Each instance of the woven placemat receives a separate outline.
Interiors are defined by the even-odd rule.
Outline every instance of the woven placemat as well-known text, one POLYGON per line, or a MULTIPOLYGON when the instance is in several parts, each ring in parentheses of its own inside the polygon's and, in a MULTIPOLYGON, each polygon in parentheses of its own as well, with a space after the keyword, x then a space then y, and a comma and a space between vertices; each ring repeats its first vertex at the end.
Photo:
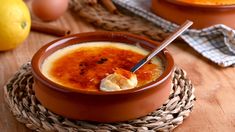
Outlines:
POLYGON ((148 132, 155 131, 170 131, 183 122, 183 120, 189 115, 192 110, 195 99, 194 92, 194 88, 190 80, 186 76, 186 72, 180 68, 176 68, 174 72, 174 76, 172 80, 172 91, 168 101, 160 108, 144 117, 130 121, 114 123, 93 123, 84 121, 72 120, 63 117, 53 113, 48 110, 39 103, 35 96, 34 92, 32 88, 33 84, 33 79, 31 69, 31 65, 32 64, 28 63, 23 65, 20 69, 7 83, 4 88, 4 94, 5 100, 13 114, 19 122, 23 123, 29 128, 33 130, 40 131, 52 131, 71 132, 75 131, 84 132, 130 132, 135 131, 139 132, 148 131, 148 132))
POLYGON ((118 9, 119 13, 115 14, 111 13, 99 3, 92 5, 88 4, 86 0, 70 0, 70 8, 74 13, 88 22, 96 26, 97 27, 110 31, 125 31, 136 34, 145 36, 158 41, 161 41, 169 35, 169 32, 159 26, 156 25, 142 18, 137 16, 126 10, 120 7, 118 9))

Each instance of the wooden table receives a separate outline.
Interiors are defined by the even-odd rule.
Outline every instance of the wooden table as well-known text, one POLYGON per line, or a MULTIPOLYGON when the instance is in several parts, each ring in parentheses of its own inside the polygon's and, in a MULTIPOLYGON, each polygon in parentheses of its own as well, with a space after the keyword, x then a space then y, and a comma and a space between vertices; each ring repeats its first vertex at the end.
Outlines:
MULTIPOLYGON (((184 132, 198 132, 196 131, 205 132, 210 132, 221 131, 226 132, 231 131, 235 131, 235 80, 234 82, 235 74, 235 68, 231 67, 227 68, 222 68, 204 58, 185 43, 181 42, 179 43, 175 43, 169 46, 168 48, 174 57, 176 65, 186 70, 196 89, 195 93, 197 98, 193 111, 190 115, 175 131, 184 132)), ((5 132, 16 132, 14 131, 26 132, 31 131, 22 124, 16 121, 16 119, 12 115, 4 101, 3 94, 3 87, 6 82, 17 70, 20 66, 30 60, 35 52, 42 46, 47 43, 57 38, 53 36, 35 32, 31 32, 29 36, 26 41, 14 50, 4 52, 0 52, 0 114, 0 131, 5 132)), ((66 27, 72 30, 72 33, 86 32, 95 30, 92 26, 82 21, 82 19, 75 17, 69 12, 67 12, 58 20, 54 22, 50 23, 56 25, 66 27)))

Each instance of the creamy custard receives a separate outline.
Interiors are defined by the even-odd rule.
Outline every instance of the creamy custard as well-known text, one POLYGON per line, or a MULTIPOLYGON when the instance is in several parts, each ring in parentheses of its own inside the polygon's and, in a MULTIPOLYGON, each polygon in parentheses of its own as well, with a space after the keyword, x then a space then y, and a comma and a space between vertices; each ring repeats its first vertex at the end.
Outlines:
MULTIPOLYGON (((137 62, 146 56, 148 52, 140 47, 113 42, 87 42, 85 43, 72 45, 59 50, 55 52, 46 58, 41 66, 41 70, 44 76, 53 81, 61 85, 68 87, 72 89, 77 89, 89 91, 99 91, 100 81, 108 75, 114 73, 114 69, 121 68, 129 71, 137 62)), ((157 79, 163 72, 164 68, 159 58, 154 57, 151 61, 135 72, 137 77, 138 82, 137 87, 142 86, 157 79)))
POLYGON ((235 4, 235 0, 176 0, 182 2, 197 4, 204 5, 231 5, 235 4))
POLYGON ((117 91, 131 89, 136 87, 138 83, 137 77, 136 74, 121 68, 116 68, 118 69, 115 69, 113 74, 110 74, 103 79, 101 80, 100 89, 102 91, 117 91))

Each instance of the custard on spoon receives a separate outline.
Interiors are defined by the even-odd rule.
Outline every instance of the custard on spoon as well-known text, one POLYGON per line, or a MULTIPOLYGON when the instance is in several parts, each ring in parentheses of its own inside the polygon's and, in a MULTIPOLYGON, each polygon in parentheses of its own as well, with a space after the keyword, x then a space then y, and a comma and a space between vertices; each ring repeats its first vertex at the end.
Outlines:
POLYGON ((116 68, 113 74, 110 74, 101 80, 100 89, 102 91, 118 91, 122 90, 131 89, 136 87, 138 83, 136 74, 133 73, 124 69, 120 68, 116 68))

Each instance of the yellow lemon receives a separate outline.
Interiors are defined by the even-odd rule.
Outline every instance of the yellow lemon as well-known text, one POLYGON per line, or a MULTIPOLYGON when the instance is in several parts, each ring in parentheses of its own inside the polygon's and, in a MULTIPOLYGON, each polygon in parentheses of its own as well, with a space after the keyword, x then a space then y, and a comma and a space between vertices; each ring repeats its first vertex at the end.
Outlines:
POLYGON ((24 41, 27 37, 29 33, 31 25, 31 20, 29 11, 27 7, 23 1, 21 0, 0 0, 0 46, 0 51, 8 50, 12 49, 16 47, 24 41))

